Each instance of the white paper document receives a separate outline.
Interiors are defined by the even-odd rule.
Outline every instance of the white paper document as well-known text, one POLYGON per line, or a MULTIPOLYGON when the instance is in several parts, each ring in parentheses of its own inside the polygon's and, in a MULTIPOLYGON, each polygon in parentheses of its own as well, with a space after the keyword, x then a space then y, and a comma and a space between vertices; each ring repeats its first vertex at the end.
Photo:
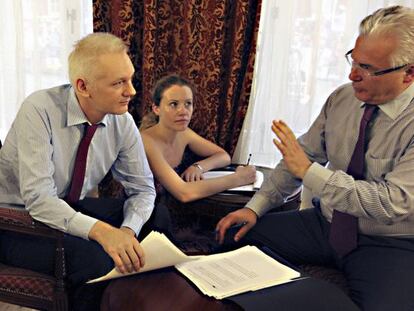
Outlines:
MULTIPOLYGON (((229 189, 227 190, 234 191, 254 191, 259 190, 263 182, 264 178, 264 177, 263 173, 259 171, 256 171, 256 180, 254 183, 229 189)), ((227 175, 234 174, 234 172, 230 171, 209 171, 202 174, 203 178, 206 179, 222 177, 227 175)))
POLYGON ((146 258, 146 263, 143 269, 138 272, 126 274, 122 274, 114 269, 106 275, 97 279, 87 282, 92 283, 166 267, 173 266, 184 275, 192 282, 206 295, 220 299, 248 291, 252 291, 288 282, 300 276, 300 273, 280 263, 253 246, 246 246, 236 250, 219 254, 200 256, 187 256, 171 243, 165 235, 153 231, 143 240, 141 244, 144 250, 146 258))
POLYGON ((145 257, 145 265, 139 272, 135 272, 124 274, 120 273, 117 269, 114 269, 104 276, 87 282, 88 284, 111 279, 158 269, 171 266, 174 266, 179 263, 198 259, 201 256, 187 256, 172 243, 164 234, 154 231, 153 231, 140 243, 144 251, 145 257))
POLYGON ((245 246, 239 249, 225 253, 220 254, 210 255, 196 261, 187 262, 176 265, 176 268, 190 280, 206 295, 219 299, 224 298, 245 292, 257 290, 276 285, 286 283, 300 276, 300 273, 280 263, 271 257, 267 255, 254 246, 245 246))

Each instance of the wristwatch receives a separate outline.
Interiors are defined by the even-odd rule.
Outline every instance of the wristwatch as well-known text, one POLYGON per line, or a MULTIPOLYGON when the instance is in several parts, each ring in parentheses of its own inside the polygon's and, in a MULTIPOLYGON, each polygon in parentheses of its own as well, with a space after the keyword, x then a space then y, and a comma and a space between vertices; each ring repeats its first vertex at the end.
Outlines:
POLYGON ((204 172, 204 170, 200 164, 198 163, 193 163, 192 166, 194 166, 201 170, 201 172, 204 172))

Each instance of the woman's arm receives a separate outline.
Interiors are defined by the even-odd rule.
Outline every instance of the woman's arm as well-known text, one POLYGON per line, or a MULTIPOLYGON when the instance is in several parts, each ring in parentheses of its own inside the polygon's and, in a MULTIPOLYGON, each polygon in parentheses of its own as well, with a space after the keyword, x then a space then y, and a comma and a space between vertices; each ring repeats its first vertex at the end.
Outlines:
POLYGON ((210 141, 205 139, 190 129, 187 129, 185 134, 186 136, 187 143, 191 150, 196 154, 206 159, 197 162, 188 168, 183 172, 181 176, 184 180, 189 181, 195 181, 203 179, 201 174, 212 169, 226 166, 230 164, 231 159, 228 153, 223 149, 210 141))
POLYGON ((218 178, 203 180, 192 182, 185 182, 173 169, 168 163, 152 138, 144 134, 142 135, 146 153, 150 166, 154 175, 161 184, 176 198, 182 202, 188 202, 209 196, 231 188, 247 184, 254 183, 256 175, 254 166, 250 166, 237 168, 236 172, 233 174, 218 178))

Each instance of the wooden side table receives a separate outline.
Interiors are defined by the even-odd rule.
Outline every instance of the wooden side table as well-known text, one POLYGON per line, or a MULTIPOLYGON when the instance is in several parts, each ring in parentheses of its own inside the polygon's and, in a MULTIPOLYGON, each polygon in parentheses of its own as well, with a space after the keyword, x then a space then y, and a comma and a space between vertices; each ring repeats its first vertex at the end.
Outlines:
POLYGON ((242 310, 238 305, 228 300, 218 300, 205 296, 173 268, 167 268, 131 276, 112 280, 104 292, 101 303, 101 311, 133 311, 137 310, 144 311, 163 311, 167 310, 186 311, 221 311, 225 310, 230 311, 235 311, 242 310))
MULTIPOLYGON (((182 203, 177 200, 168 194, 164 202, 168 208, 175 222, 173 226, 181 228, 190 226, 191 227, 195 224, 200 227, 207 230, 213 230, 218 221, 229 213, 244 207, 254 194, 253 192, 240 193, 234 194, 228 194, 224 192, 199 200, 187 203, 182 203)), ((280 210, 284 211, 298 208, 300 201, 300 191, 292 196, 281 206, 280 210)))

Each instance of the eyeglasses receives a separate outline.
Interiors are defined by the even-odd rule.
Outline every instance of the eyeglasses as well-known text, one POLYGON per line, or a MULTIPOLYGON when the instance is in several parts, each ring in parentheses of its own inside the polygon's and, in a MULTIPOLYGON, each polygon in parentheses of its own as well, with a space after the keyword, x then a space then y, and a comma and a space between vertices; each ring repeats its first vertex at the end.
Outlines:
POLYGON ((395 67, 382 70, 376 71, 373 70, 370 65, 357 63, 353 61, 351 57, 351 53, 353 52, 353 49, 352 49, 346 53, 345 57, 348 63, 352 68, 356 67, 357 68, 364 74, 370 76, 379 76, 392 72, 399 70, 403 68, 409 64, 406 64, 395 67))

